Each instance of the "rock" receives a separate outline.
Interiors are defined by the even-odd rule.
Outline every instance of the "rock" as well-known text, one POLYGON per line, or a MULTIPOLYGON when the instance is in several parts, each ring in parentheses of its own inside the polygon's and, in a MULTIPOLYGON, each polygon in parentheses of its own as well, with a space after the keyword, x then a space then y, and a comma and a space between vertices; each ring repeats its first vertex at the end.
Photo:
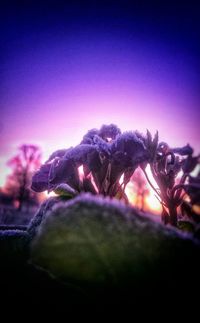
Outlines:
POLYGON ((53 206, 59 202, 60 202, 63 200, 59 197, 51 197, 43 202, 40 207, 36 214, 32 219, 30 222, 30 223, 27 228, 27 231, 31 238, 33 238, 35 235, 37 230, 40 225, 40 224, 45 217, 49 210, 51 210, 53 206))
POLYGON ((169 289, 174 292, 183 290, 190 290, 196 281, 199 274, 199 244, 188 235, 185 235, 170 227, 165 227, 161 224, 154 221, 149 217, 143 215, 133 208, 126 206, 122 203, 111 199, 87 194, 83 194, 69 201, 56 203, 46 213, 32 221, 32 228, 35 233, 31 243, 31 262, 36 265, 46 270, 55 277, 65 283, 71 284, 85 291, 88 296, 101 295, 109 301, 110 295, 114 297, 126 298, 134 291, 148 296, 152 289, 159 291, 169 289))

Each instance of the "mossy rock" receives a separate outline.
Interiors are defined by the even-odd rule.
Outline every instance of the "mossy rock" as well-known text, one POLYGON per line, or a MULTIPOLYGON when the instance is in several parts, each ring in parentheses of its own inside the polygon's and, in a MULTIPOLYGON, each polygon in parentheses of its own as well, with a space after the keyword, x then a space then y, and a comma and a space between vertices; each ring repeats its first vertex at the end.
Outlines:
POLYGON ((103 290, 107 288, 115 289, 138 288, 142 285, 148 284, 152 287, 163 282, 167 284, 190 284, 192 279, 186 280, 185 276, 192 272, 194 277, 198 272, 199 245, 188 235, 184 235, 172 228, 167 228, 132 208, 126 206, 120 202, 88 194, 84 194, 70 201, 57 203, 46 212, 39 225, 35 225, 35 235, 31 243, 31 263, 45 269, 61 281, 79 286, 88 290, 103 290))

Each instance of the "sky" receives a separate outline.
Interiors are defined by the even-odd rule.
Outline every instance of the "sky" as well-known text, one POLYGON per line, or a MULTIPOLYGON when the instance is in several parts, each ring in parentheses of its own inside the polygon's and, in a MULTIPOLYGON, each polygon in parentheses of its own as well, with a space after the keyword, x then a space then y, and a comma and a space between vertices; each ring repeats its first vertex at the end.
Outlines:
POLYGON ((42 148, 44 160, 54 150, 78 144, 87 130, 106 124, 115 123, 123 130, 138 130, 144 133, 148 127, 151 132, 159 131, 160 140, 166 141, 172 146, 180 146, 189 143, 194 147, 196 152, 200 151, 199 121, 200 117, 199 101, 200 97, 199 84, 199 41, 200 37, 199 12, 196 2, 156 1, 78 1, 51 1, 41 1, 9 1, 1 8, 0 25, 1 30, 0 49, 0 187, 4 184, 6 176, 10 171, 5 162, 15 154, 18 146, 23 143, 37 144, 42 148))

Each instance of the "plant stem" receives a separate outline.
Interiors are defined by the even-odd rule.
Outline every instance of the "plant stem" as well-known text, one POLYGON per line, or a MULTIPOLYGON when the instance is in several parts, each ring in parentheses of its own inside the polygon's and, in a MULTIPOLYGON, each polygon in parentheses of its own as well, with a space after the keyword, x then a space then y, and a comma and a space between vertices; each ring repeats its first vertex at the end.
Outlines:
POLYGON ((172 202, 171 204, 168 208, 169 212, 169 220, 171 221, 169 221, 172 226, 177 227, 177 211, 176 207, 172 202))
POLYGON ((150 180, 145 170, 146 169, 142 169, 149 184, 159 197, 160 195, 157 190, 153 185, 150 180))

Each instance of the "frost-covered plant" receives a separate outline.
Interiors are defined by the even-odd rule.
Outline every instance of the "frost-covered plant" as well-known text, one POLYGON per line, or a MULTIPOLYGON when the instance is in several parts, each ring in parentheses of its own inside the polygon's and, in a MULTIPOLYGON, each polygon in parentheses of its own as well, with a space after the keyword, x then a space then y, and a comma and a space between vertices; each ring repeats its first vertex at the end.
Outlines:
POLYGON ((153 189, 162 206, 162 220, 165 224, 169 224, 183 228, 186 219, 187 225, 191 226, 191 222, 200 223, 200 217, 195 207, 200 205, 200 172, 195 178, 192 173, 200 164, 200 156, 193 156, 193 150, 191 146, 187 145, 181 148, 171 148, 166 142, 159 142, 158 131, 153 138, 151 134, 147 129, 147 134, 143 135, 137 131, 121 133, 120 129, 114 124, 104 125, 99 129, 91 129, 84 136, 80 144, 75 147, 55 151, 34 175, 32 181, 32 189, 37 192, 41 192, 46 190, 53 191, 66 199, 74 197, 81 192, 89 192, 95 195, 100 194, 104 196, 116 197, 128 203, 128 199, 125 193, 125 189, 133 174, 137 167, 140 166, 144 173, 150 185, 153 189), (156 188, 149 178, 146 169, 148 164, 158 188, 156 188), (79 174, 81 166, 83 170, 83 174, 79 174))
POLYGON ((117 196, 121 199, 127 200, 125 192, 125 188, 131 177, 134 171, 138 166, 149 158, 147 150, 143 142, 139 137, 136 132, 126 132, 122 134, 120 130, 116 125, 111 124, 109 125, 104 125, 99 129, 91 129, 84 137, 80 144, 75 147, 59 150, 53 153, 46 162, 34 175, 32 181, 32 189, 37 192, 41 192, 46 190, 55 192, 60 195, 68 197, 73 197, 82 192, 89 192, 96 194, 107 195, 113 197, 117 196), (119 179, 124 175, 123 183, 119 184, 119 179), (81 165, 83 168, 83 175, 79 172, 81 165))
POLYGON ((181 148, 170 148, 168 144, 164 142, 158 142, 158 132, 153 139, 149 131, 148 130, 146 135, 143 139, 144 144, 148 151, 150 156, 149 163, 151 172, 158 187, 157 189, 150 180, 145 169, 148 164, 143 164, 141 168, 142 168, 149 183, 154 190, 162 206, 162 219, 165 224, 170 224, 174 226, 178 226, 183 228, 183 223, 187 223, 186 228, 191 220, 197 223, 200 222, 200 216, 195 211, 193 207, 195 205, 200 205, 200 172, 197 177, 191 176, 191 174, 196 168, 200 166, 200 156, 193 156, 193 148, 188 144, 181 148), (189 199, 185 200, 186 194, 189 199), (186 222, 184 219, 184 215, 186 215, 186 222), (177 213, 180 207, 181 212, 177 213))

